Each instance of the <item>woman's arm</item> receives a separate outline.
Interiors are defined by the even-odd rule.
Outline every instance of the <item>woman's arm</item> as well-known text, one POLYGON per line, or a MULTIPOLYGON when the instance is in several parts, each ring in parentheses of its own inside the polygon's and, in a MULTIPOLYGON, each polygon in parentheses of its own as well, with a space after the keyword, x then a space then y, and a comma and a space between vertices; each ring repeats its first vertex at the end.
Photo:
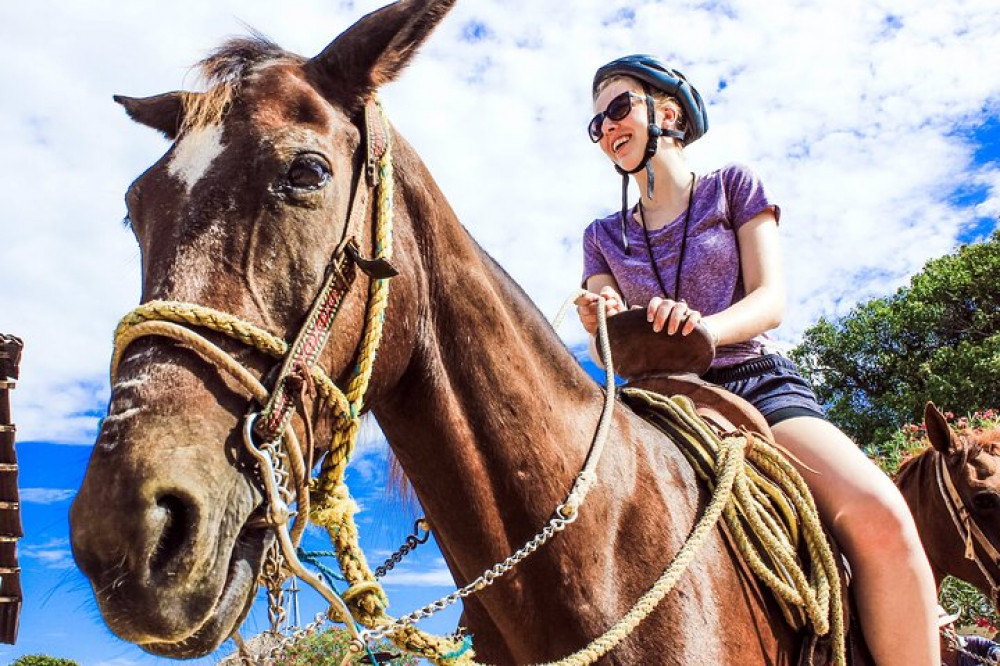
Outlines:
POLYGON ((576 299, 577 311, 582 324, 590 335, 588 348, 591 358, 599 367, 604 368, 596 346, 596 335, 598 327, 598 301, 602 296, 606 301, 606 313, 608 317, 626 309, 618 286, 613 276, 609 274, 598 274, 588 278, 586 282, 587 292, 576 299))
POLYGON ((784 284, 782 261, 777 222, 773 211, 769 209, 757 215, 738 229, 737 237, 740 253, 741 272, 746 296, 721 312, 706 317, 702 320, 717 339, 717 344, 723 345, 746 341, 778 326, 783 318, 786 298, 784 284))

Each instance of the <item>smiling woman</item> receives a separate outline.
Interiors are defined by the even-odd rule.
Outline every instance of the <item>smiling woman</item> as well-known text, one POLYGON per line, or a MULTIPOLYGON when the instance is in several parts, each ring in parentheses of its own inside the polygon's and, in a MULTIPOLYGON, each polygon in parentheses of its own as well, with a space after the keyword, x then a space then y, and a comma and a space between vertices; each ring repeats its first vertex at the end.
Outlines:
POLYGON ((604 300, 612 317, 630 308, 645 310, 650 330, 664 336, 690 336, 700 324, 711 333, 715 355, 710 368, 697 370, 703 380, 718 385, 750 403, 766 421, 777 443, 789 454, 811 490, 825 525, 830 529, 851 564, 861 623, 876 662, 883 666, 939 666, 934 582, 911 515, 897 489, 845 434, 827 420, 814 393, 793 362, 773 350, 768 332, 780 324, 785 311, 786 292, 778 231, 779 210, 756 174, 746 166, 733 164, 698 175, 688 167, 685 148, 708 132, 708 118, 701 96, 682 74, 653 56, 638 54, 621 57, 599 68, 593 77, 594 116, 587 129, 622 179, 621 213, 594 220, 584 232, 584 293, 577 300, 581 321, 591 334, 595 333, 598 302, 604 300), (641 190, 639 203, 630 212, 626 203, 630 175, 641 190))

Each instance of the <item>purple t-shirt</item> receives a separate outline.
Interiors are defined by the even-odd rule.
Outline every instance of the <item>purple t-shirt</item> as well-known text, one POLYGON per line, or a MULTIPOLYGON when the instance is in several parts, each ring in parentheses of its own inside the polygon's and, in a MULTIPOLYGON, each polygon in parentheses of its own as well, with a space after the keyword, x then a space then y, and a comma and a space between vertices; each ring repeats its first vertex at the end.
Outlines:
MULTIPOLYGON (((759 178, 746 165, 732 164, 697 178, 693 195, 685 255, 679 274, 679 297, 706 316, 722 311, 745 296, 742 280, 736 231, 755 216, 769 208, 779 217, 781 211, 768 197, 759 178)), ((645 306, 655 296, 663 296, 652 265, 641 223, 635 219, 634 209, 627 214, 626 231, 632 255, 625 254, 621 239, 620 212, 592 221, 583 234, 584 261, 583 284, 594 275, 609 274, 614 277, 627 304, 645 306)), ((687 211, 683 211, 675 220, 661 228, 649 231, 650 244, 666 289, 674 291, 687 211)), ((761 335, 751 340, 718 348, 713 367, 724 367, 761 355, 767 336, 761 335)))

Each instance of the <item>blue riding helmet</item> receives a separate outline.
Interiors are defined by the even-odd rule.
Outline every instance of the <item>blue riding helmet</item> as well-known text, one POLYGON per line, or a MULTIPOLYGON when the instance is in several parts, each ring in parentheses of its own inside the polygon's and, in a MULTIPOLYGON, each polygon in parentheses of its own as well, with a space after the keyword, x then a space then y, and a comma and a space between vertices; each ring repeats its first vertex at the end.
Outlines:
POLYGON ((682 141, 684 145, 691 143, 704 135, 708 129, 707 115, 703 101, 697 90, 690 84, 682 73, 665 65, 662 61, 651 55, 635 54, 622 57, 610 62, 598 69, 594 76, 593 89, 595 94, 600 83, 607 78, 618 75, 630 76, 677 99, 684 110, 687 121, 687 128, 682 141))
POLYGON ((656 152, 662 135, 680 140, 685 146, 703 136, 708 130, 707 114, 701 96, 679 71, 668 67, 656 57, 643 54, 635 54, 613 60, 597 70, 593 82, 593 91, 595 95, 601 82, 610 77, 618 75, 629 76, 641 82, 645 91, 648 120, 648 133, 646 149, 643 158, 635 168, 627 171, 616 165, 615 169, 622 177, 622 195, 621 230, 623 247, 626 254, 632 254, 626 232, 628 176, 645 168, 647 175, 647 196, 652 201, 654 186, 654 174, 650 160, 656 152), (654 88, 674 97, 683 108, 687 126, 684 132, 673 129, 663 129, 655 123, 654 104, 650 91, 654 88))

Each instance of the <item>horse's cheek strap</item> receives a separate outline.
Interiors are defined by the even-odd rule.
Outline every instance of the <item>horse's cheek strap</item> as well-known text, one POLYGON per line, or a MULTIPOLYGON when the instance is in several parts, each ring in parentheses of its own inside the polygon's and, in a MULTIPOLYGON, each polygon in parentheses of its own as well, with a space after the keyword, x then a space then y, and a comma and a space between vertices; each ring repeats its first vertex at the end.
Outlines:
MULTIPOLYGON (((363 235, 363 222, 366 217, 369 189, 375 189, 378 177, 377 166, 386 152, 388 141, 376 100, 367 101, 364 112, 364 128, 366 153, 363 159, 364 175, 359 175, 354 197, 350 202, 343 237, 334 253, 323 288, 311 307, 305 323, 286 355, 271 395, 256 424, 255 431, 265 442, 278 439, 290 421, 295 405, 285 388, 288 379, 297 367, 302 366, 311 371, 326 344, 335 319, 356 275, 354 268, 355 260, 360 257, 357 247, 357 238, 363 235)), ((367 260, 356 264, 367 272, 386 268, 370 266, 367 260)))

